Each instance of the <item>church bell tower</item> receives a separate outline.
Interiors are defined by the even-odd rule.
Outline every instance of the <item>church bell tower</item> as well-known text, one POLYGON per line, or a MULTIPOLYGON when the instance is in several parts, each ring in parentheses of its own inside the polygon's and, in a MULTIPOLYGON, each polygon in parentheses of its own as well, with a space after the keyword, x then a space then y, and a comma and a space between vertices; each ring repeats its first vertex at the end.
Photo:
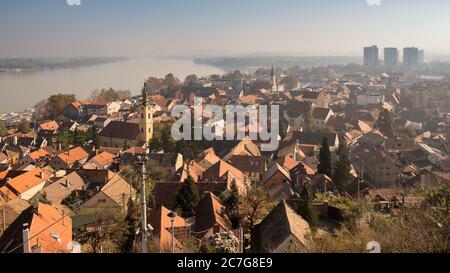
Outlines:
POLYGON ((273 65, 272 64, 271 73, 271 80, 272 88, 272 92, 278 92, 278 89, 276 76, 275 74, 273 65))
POLYGON ((154 109, 152 104, 148 101, 147 92, 147 84, 145 81, 142 91, 142 101, 139 107, 138 113, 140 118, 139 121, 139 127, 140 131, 139 138, 140 141, 145 143, 147 147, 150 141, 153 137, 153 111, 154 109))

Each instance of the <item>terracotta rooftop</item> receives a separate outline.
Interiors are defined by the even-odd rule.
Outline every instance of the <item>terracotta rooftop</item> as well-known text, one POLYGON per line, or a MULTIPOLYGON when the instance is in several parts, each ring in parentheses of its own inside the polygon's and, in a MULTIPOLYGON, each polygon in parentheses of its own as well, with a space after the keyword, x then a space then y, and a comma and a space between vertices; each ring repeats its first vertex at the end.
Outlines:
POLYGON ((11 189, 17 194, 21 194, 32 188, 41 184, 42 183, 46 182, 50 177, 47 173, 40 168, 36 168, 32 170, 25 173, 14 178, 13 178, 7 182, 7 186, 11 189))
POLYGON ((58 129, 59 127, 58 123, 55 121, 51 121, 44 123, 40 124, 40 129, 43 130, 48 130, 53 131, 58 129))
POLYGON ((70 165, 80 160, 87 158, 90 155, 81 147, 76 147, 66 152, 60 153, 57 156, 64 162, 69 165, 70 165))

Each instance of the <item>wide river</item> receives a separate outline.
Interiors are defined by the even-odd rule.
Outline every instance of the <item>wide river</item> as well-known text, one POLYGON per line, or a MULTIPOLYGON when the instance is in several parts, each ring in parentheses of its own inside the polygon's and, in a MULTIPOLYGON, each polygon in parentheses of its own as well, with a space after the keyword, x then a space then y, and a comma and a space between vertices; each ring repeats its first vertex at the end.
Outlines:
POLYGON ((143 58, 131 58, 127 60, 108 64, 70 69, 63 69, 42 71, 22 72, 0 72, 0 113, 5 113, 13 111, 20 111, 33 106, 39 101, 46 98, 50 95, 58 93, 73 93, 80 99, 84 99, 90 96, 91 92, 96 89, 107 88, 111 87, 115 89, 129 90, 134 94, 138 94, 143 85, 145 78, 151 76, 162 77, 171 72, 182 81, 188 74, 195 74, 202 76, 218 73, 224 73, 219 69, 211 66, 195 64, 192 59, 177 59, 145 57, 143 58))

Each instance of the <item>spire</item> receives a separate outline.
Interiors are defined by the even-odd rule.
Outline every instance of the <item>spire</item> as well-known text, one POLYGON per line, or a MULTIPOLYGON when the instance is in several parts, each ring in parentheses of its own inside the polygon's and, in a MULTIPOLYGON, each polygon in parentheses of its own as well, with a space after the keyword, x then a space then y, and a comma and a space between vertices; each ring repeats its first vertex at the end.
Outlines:
POLYGON ((145 80, 144 85, 144 86, 142 90, 142 105, 146 106, 148 105, 147 90, 147 83, 145 80))
POLYGON ((274 69, 273 65, 272 64, 271 71, 271 77, 273 78, 275 76, 274 69))

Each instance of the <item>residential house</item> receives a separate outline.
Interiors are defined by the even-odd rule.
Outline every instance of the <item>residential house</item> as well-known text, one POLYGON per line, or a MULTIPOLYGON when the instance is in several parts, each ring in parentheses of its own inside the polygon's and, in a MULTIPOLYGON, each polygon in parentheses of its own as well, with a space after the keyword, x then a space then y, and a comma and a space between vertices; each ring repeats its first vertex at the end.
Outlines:
POLYGON ((80 209, 89 211, 92 207, 105 213, 113 213, 126 212, 128 202, 130 199, 134 200, 136 196, 136 190, 125 180, 118 174, 114 174, 102 188, 91 198, 81 205, 80 209))
POLYGON ((330 103, 331 103, 331 98, 329 94, 325 92, 321 91, 315 91, 304 89, 306 90, 296 90, 290 91, 291 96, 296 99, 303 102, 310 102, 319 107, 328 108, 330 103))
POLYGON ((83 190, 85 185, 84 180, 75 172, 71 172, 73 173, 68 174, 61 178, 56 179, 56 180, 38 192, 39 197, 37 198, 42 198, 48 201, 53 205, 57 204, 61 204, 62 201, 66 198, 74 191, 79 190, 83 190))
POLYGON ((356 154, 354 162, 357 168, 359 173, 363 172, 364 178, 369 180, 375 187, 383 187, 396 185, 400 178, 401 170, 403 166, 399 161, 386 152, 380 149, 371 151, 365 150, 356 154))
POLYGON ((72 221, 68 210, 61 206, 54 206, 41 203, 39 203, 24 210, 16 219, 5 231, 0 239, 0 251, 8 253, 63 253, 78 252, 72 240, 72 221))
POLYGON ((295 131, 292 136, 291 141, 292 142, 298 141, 299 144, 304 145, 313 145, 317 147, 321 146, 323 140, 325 137, 328 141, 330 148, 334 147, 338 149, 339 143, 339 138, 337 134, 335 133, 310 132, 300 131, 295 131))
POLYGON ((197 161, 196 161, 203 169, 207 169, 215 164, 221 160, 215 153, 213 148, 209 148, 205 150, 197 156, 197 161))
POLYGON ((174 176, 177 172, 177 171, 183 167, 183 156, 178 153, 166 153, 162 154, 154 153, 149 153, 147 157, 153 169, 158 172, 162 173, 164 178, 174 176))
POLYGON ((45 139, 52 137, 56 135, 59 129, 59 124, 55 121, 49 121, 40 124, 38 130, 38 135, 43 138, 47 138, 45 139))
POLYGON ((263 156, 236 155, 235 155, 231 156, 230 164, 236 168, 243 172, 246 177, 246 181, 253 183, 259 182, 262 178, 262 177, 266 170, 266 158, 263 156))
POLYGON ((36 168, 29 171, 23 172, 21 174, 9 179, 7 178, 6 186, 16 195, 21 198, 25 200, 29 200, 39 191, 49 184, 50 175, 44 171, 40 168, 36 168))
POLYGON ((307 113, 311 111, 315 108, 315 104, 311 102, 306 102, 292 101, 286 105, 284 112, 284 117, 285 119, 293 129, 302 129, 305 125, 305 117, 307 113))
POLYGON ((232 230, 232 225, 228 217, 225 212, 225 207, 220 202, 219 198, 210 192, 205 192, 202 198, 198 204, 195 210, 195 216, 196 214, 195 222, 192 229, 198 236, 198 237, 207 239, 214 234, 223 232, 227 232, 232 230))
POLYGON ((111 102, 105 101, 95 101, 97 102, 92 102, 92 103, 85 106, 86 112, 87 115, 91 115, 94 114, 98 116, 102 116, 106 117, 119 112, 120 108, 121 108, 121 104, 115 101, 109 101, 111 102))
POLYGON ((43 149, 40 149, 31 153, 25 155, 20 161, 23 164, 37 164, 44 163, 48 163, 53 155, 54 151, 51 147, 47 147, 43 149))
POLYGON ((77 168, 85 164, 89 156, 88 152, 87 152, 81 147, 75 147, 77 148, 70 149, 67 151, 62 152, 58 154, 50 161, 49 165, 56 171, 69 169, 73 168, 77 168))
POLYGON ((76 101, 66 106, 63 112, 65 116, 73 119, 78 120, 82 118, 82 117, 86 115, 85 106, 86 105, 90 103, 91 102, 85 101, 76 101))
POLYGON ((104 117, 97 117, 93 122, 93 126, 94 126, 99 129, 102 129, 106 127, 112 120, 110 118, 104 117))
POLYGON ((182 217, 176 216, 173 222, 169 217, 170 210, 163 206, 159 206, 158 209, 152 211, 148 218, 148 222, 151 226, 153 228, 152 233, 152 241, 157 252, 162 253, 172 253, 172 223, 174 228, 174 242, 175 252, 178 253, 183 251, 184 247, 181 242, 186 240, 189 236, 188 224, 186 222, 182 217))
MULTIPOLYGON (((5 232, 6 228, 10 226, 25 209, 29 208, 30 204, 26 201, 20 198, 17 198, 11 201, 6 203, 2 203, 2 199, 0 195, 0 211, 3 213, 0 213, 0 223, 2 223, 0 226, 0 237, 5 232)), ((1 252, 3 250, 1 249, 0 249, 1 252)), ((1 195, 1 191, 0 189, 0 193, 1 195)))
POLYGON ((101 146, 109 147, 124 148, 128 146, 132 147, 137 146, 143 146, 141 139, 140 127, 138 123, 125 122, 121 121, 111 121, 107 126, 100 131, 99 136, 99 142, 101 146))
POLYGON ((299 215, 283 200, 270 212, 270 213, 265 219, 252 230, 251 237, 251 251, 254 253, 287 253, 291 248, 295 248, 298 251, 307 247, 310 243, 309 237, 311 232, 309 224, 299 215))
POLYGON ((315 107, 313 111, 312 110, 313 124, 314 128, 321 129, 319 128, 324 128, 326 127, 328 122, 330 119, 334 114, 334 112, 329 108, 325 108, 315 107))
POLYGON ((222 160, 221 160, 204 171, 202 175, 202 180, 206 182, 221 182, 226 183, 228 191, 231 187, 231 184, 234 180, 241 194, 246 194, 248 186, 246 182, 245 176, 243 172, 222 160))
POLYGON ((286 197, 290 196, 293 192, 291 181, 290 173, 283 168, 284 167, 275 162, 267 171, 264 175, 262 179, 260 184, 269 194, 271 200, 276 200, 283 196, 286 197))
POLYGON ((112 166, 116 159, 116 155, 112 154, 108 152, 102 152, 95 156, 83 165, 84 170, 85 169, 108 169, 112 166))

